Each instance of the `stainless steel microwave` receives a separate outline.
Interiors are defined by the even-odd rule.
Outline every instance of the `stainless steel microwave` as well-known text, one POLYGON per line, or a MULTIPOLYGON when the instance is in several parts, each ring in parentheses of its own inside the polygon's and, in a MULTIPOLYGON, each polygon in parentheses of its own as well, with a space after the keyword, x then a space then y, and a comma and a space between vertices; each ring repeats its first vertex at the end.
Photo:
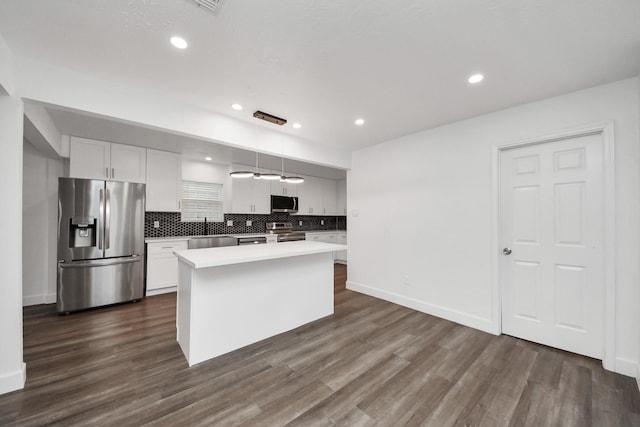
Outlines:
POLYGON ((296 213, 298 212, 298 197, 291 197, 285 196, 271 195, 271 212, 273 213, 277 212, 296 213))

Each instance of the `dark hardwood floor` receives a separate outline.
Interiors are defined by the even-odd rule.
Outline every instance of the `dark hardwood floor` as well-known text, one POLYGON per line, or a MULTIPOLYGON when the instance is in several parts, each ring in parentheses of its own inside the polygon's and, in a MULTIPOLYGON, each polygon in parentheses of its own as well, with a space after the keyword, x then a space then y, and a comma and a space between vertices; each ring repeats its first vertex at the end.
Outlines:
POLYGON ((58 317, 52 305, 24 308, 24 354, 28 375, 25 389, 0 396, 0 425, 122 426, 153 425, 182 426, 196 425, 299 426, 365 425, 398 426, 406 425, 453 426, 640 426, 640 397, 634 379, 604 371, 598 361, 505 336, 497 337, 345 289, 346 268, 337 264, 335 280, 335 315, 189 368, 175 340, 175 293, 150 297, 141 302, 58 317))

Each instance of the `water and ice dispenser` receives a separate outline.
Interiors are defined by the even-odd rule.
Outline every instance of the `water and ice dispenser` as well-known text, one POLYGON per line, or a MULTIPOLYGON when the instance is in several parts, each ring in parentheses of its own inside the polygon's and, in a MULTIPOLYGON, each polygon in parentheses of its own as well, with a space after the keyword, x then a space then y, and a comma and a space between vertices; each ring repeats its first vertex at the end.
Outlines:
POLYGON ((80 247, 96 247, 97 223, 97 218, 91 217, 70 217, 69 236, 69 248, 80 247))

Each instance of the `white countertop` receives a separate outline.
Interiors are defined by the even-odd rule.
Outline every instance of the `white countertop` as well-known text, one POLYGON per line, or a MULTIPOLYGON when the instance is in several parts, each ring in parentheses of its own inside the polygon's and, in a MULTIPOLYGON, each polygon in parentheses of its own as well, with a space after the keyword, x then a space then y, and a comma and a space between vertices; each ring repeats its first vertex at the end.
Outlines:
MULTIPOLYGON (((230 236, 238 238, 250 238, 270 236, 266 233, 248 233, 246 234, 222 234, 220 235, 214 234, 206 236, 202 235, 190 236, 178 236, 156 237, 149 237, 145 238, 145 243, 169 241, 186 241, 192 238, 224 236, 230 236)), ((347 230, 306 230, 305 233, 345 233, 347 230)))
POLYGON ((221 247, 185 250, 175 252, 178 258, 196 269, 219 266, 244 263, 274 259, 291 257, 337 251, 346 250, 348 246, 329 243, 305 241, 295 241, 286 243, 221 247))
POLYGON ((165 237, 149 237, 145 238, 145 243, 159 242, 178 241, 187 241, 193 236, 169 236, 165 237))
POLYGON ((246 234, 217 234, 205 235, 183 236, 177 236, 155 237, 149 237, 145 238, 145 243, 157 242, 170 241, 185 241, 189 240, 193 238, 214 237, 220 237, 229 236, 239 238, 247 238, 264 237, 269 235, 265 233, 248 233, 246 234))

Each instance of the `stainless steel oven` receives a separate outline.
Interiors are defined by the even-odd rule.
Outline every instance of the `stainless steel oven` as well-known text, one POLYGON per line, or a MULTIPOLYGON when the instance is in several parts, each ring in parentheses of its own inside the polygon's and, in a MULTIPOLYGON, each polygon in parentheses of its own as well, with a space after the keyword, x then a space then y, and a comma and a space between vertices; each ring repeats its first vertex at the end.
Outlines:
POLYGON ((271 222, 266 224, 266 232, 269 234, 273 234, 277 235, 278 242, 282 242, 299 241, 306 239, 305 232, 301 231, 294 231, 292 223, 288 222, 271 222))

